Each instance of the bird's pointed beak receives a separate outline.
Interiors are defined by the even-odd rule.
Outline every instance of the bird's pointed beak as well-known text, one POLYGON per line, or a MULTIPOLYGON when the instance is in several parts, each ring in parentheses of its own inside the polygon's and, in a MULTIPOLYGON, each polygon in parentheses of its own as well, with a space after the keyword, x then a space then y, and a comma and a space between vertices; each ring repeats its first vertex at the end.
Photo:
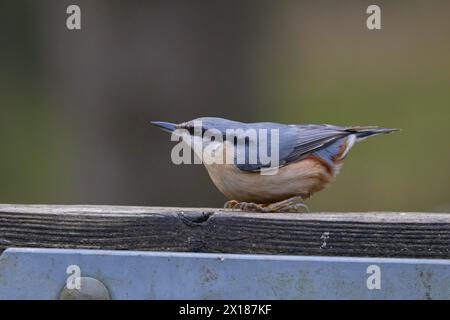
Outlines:
POLYGON ((152 124, 158 127, 167 132, 171 133, 176 130, 176 124, 171 123, 167 122, 157 121, 151 121, 152 124))

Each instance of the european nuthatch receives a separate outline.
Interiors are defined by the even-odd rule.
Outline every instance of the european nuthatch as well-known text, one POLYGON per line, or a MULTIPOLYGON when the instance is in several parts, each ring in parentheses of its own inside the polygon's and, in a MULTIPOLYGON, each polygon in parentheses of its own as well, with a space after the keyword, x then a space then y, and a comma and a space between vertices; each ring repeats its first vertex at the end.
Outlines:
POLYGON ((253 123, 246 123, 211 117, 205 117, 179 124, 164 122, 152 122, 152 123, 186 142, 202 160, 214 184, 229 200, 224 207, 265 212, 290 211, 297 211, 301 208, 307 208, 302 201, 326 187, 338 174, 344 159, 354 144, 365 139, 369 136, 396 131, 397 129, 370 127, 344 127, 322 124, 289 125, 269 122, 253 123))

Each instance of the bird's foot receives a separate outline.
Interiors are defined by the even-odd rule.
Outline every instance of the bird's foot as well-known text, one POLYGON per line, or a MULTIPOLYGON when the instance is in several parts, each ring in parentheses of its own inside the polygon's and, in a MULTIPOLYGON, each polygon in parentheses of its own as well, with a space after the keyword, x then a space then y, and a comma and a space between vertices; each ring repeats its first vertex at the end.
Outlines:
POLYGON ((296 212, 309 211, 307 205, 303 203, 303 197, 297 196, 278 202, 270 204, 260 204, 245 202, 239 202, 235 200, 231 200, 226 202, 224 206, 226 208, 235 209, 239 209, 243 211, 264 212, 296 212))
POLYGON ((238 209, 243 211, 264 212, 272 212, 269 208, 268 210, 266 205, 259 204, 247 202, 239 202, 235 200, 230 200, 225 203, 224 208, 234 209, 238 209))
POLYGON ((308 206, 304 203, 303 202, 303 198, 300 196, 296 196, 282 201, 270 204, 266 207, 271 211, 268 212, 295 212, 297 213, 307 211, 308 213, 309 209, 308 206))
POLYGON ((231 209, 233 209, 240 203, 236 200, 230 200, 228 201, 224 204, 224 208, 231 209))

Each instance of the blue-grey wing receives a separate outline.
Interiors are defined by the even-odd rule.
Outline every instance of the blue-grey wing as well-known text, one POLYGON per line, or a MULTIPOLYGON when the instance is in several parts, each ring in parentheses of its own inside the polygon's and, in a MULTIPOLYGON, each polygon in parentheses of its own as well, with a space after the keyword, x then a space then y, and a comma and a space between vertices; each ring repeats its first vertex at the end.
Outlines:
MULTIPOLYGON (((272 146, 272 143, 278 143, 279 166, 281 167, 293 162, 303 159, 315 152, 331 145, 336 141, 351 134, 346 128, 328 125, 285 125, 270 123, 263 123, 257 128, 263 128, 267 129, 267 150, 258 150, 258 157, 260 152, 266 152, 267 157, 276 157, 276 147, 272 146), (272 129, 278 129, 278 139, 272 139, 272 129)), ((237 157, 235 157, 235 164, 241 170, 251 172, 258 172, 263 168, 271 167, 271 163, 264 162, 260 156, 255 163, 250 161, 247 152, 245 162, 237 161, 237 157)), ((259 147, 261 145, 260 140, 265 137, 259 133, 256 144, 259 147)), ((245 145, 247 146, 251 145, 251 141, 245 145)))

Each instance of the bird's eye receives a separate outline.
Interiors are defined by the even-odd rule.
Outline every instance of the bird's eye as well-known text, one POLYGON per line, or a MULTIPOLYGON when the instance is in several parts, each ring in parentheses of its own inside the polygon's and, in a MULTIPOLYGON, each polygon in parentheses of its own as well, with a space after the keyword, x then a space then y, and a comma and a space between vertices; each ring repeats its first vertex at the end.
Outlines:
POLYGON ((194 126, 188 126, 186 129, 189 131, 190 135, 194 135, 194 130, 195 132, 194 126))
MULTIPOLYGON (((188 131, 190 135, 194 135, 199 131, 198 128, 193 127, 195 126, 190 125, 188 126, 186 126, 185 129, 188 130, 188 131), (198 130, 195 130, 196 129, 198 130)), ((201 130, 202 136, 205 133, 206 129, 202 127, 201 130)))
POLYGON ((249 145, 250 143, 250 138, 246 136, 245 138, 244 136, 244 140, 240 139, 236 136, 233 137, 233 142, 234 146, 241 145, 249 145))

